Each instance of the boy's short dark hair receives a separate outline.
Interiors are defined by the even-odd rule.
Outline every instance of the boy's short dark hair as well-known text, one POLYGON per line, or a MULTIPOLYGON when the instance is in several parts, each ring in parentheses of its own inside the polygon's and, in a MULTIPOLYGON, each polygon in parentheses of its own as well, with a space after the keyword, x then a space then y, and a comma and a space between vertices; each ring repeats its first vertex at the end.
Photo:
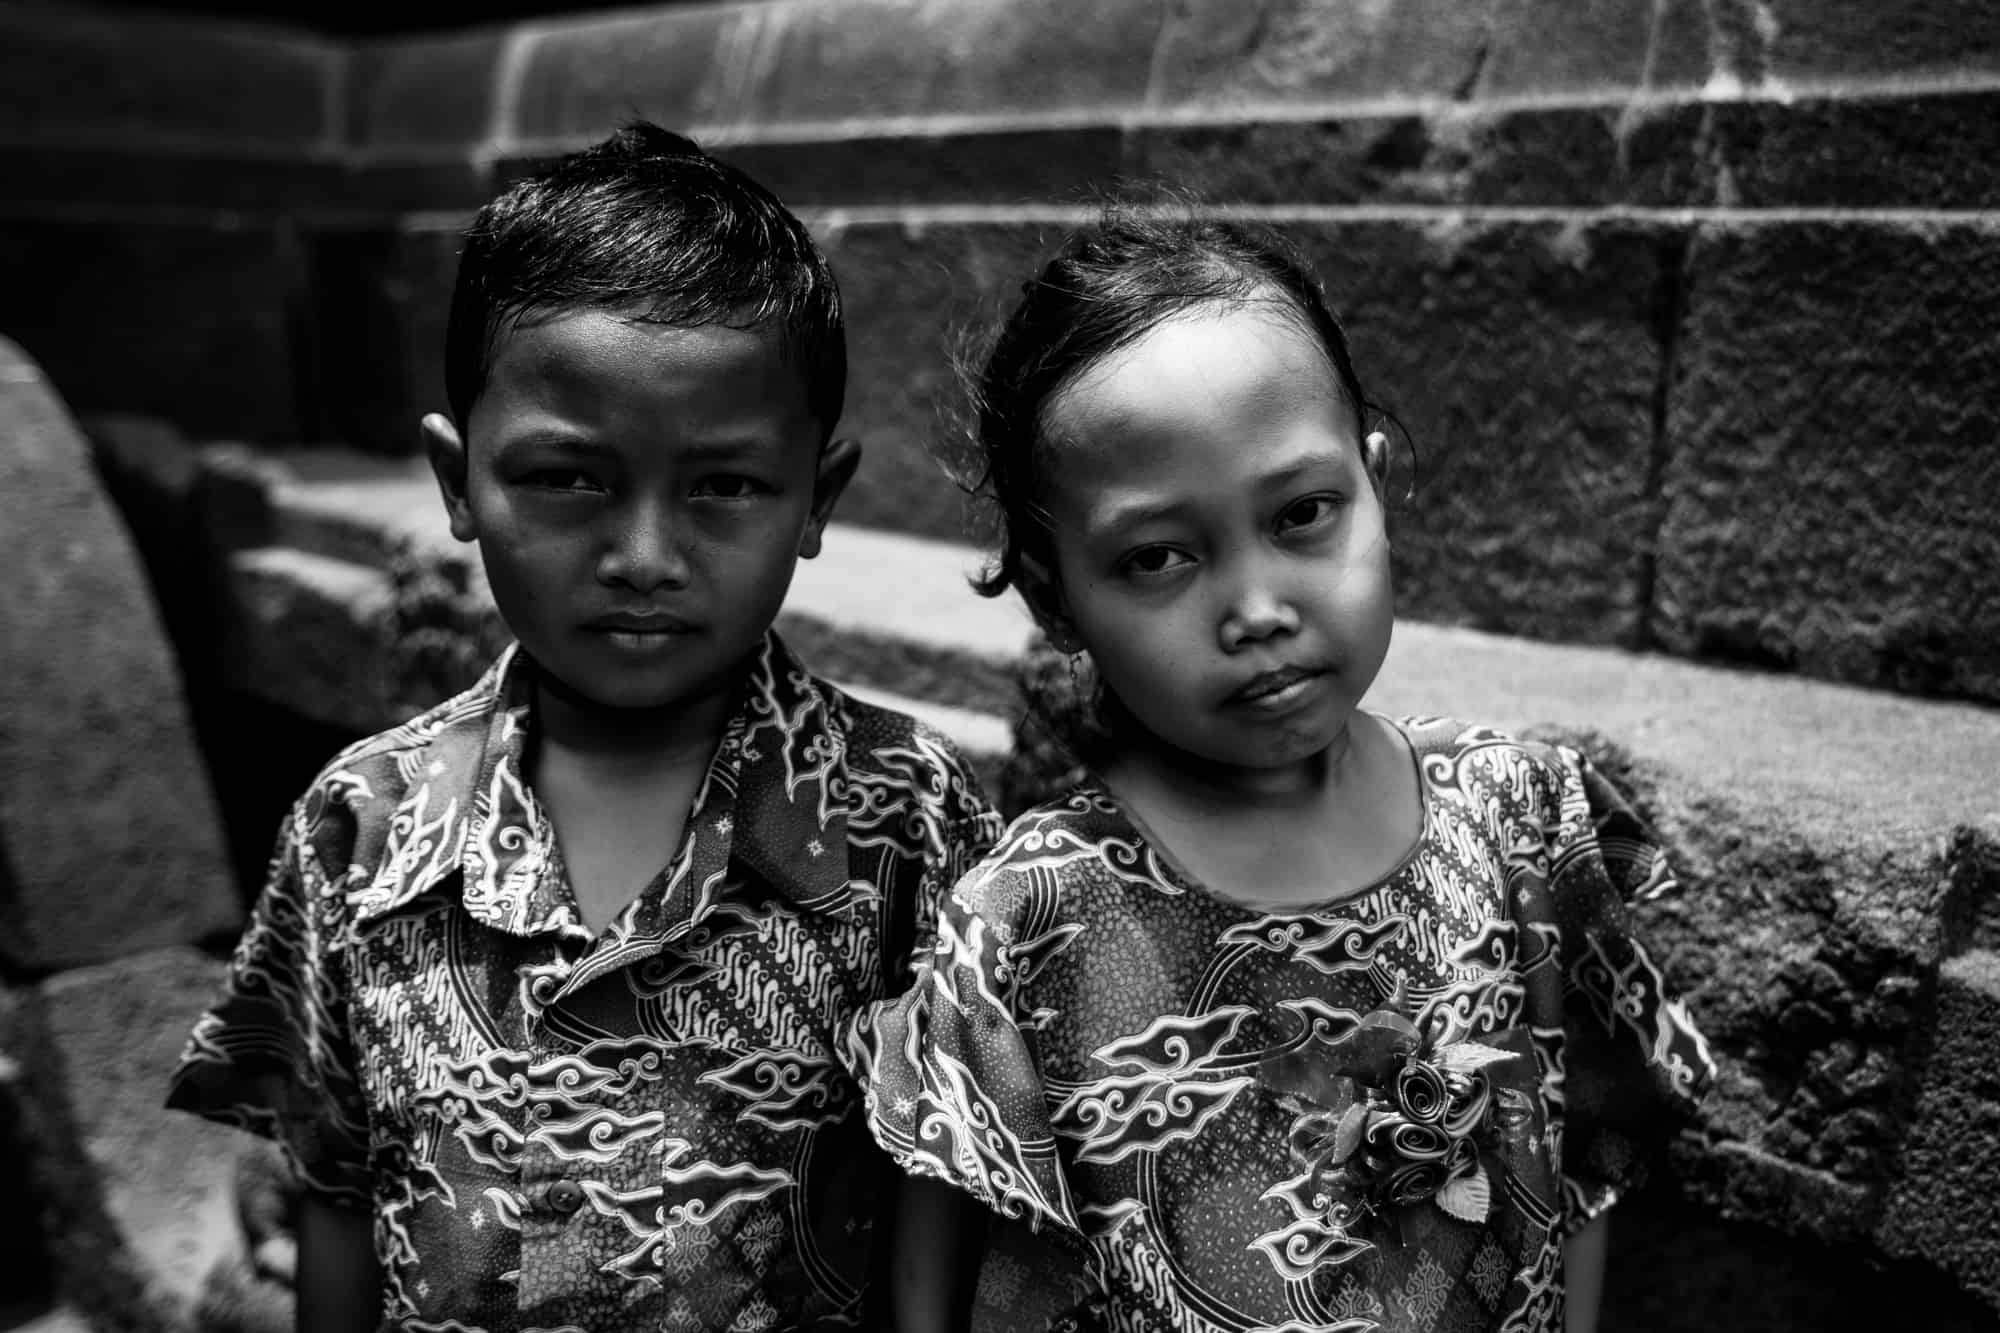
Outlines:
POLYGON ((775 322, 785 351, 803 379, 809 412, 829 435, 843 410, 847 349, 839 292, 828 263, 804 226, 770 191, 681 135, 638 121, 589 148, 566 156, 517 182, 481 209, 465 235, 446 334, 445 375, 448 404, 461 434, 468 436, 471 409, 486 382, 497 337, 508 326, 525 318, 581 309, 632 311, 646 321, 688 327, 720 324, 744 329, 775 322))

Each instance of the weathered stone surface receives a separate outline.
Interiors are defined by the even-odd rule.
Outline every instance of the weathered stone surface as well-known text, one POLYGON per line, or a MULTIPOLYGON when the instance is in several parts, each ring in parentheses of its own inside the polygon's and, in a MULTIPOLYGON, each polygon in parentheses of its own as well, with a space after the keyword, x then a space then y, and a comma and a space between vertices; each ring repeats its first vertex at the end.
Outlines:
POLYGON ((1925 1333, 1993 1333, 1995 1317, 1983 1304, 1942 1282, 1934 1270, 1912 1262, 1889 1264, 1877 1250, 1858 1246, 1829 1246, 1752 1223, 1727 1221, 1713 1208, 1689 1203, 1667 1186, 1654 1186, 1622 1201, 1611 1211, 1608 1274, 1598 1327, 1652 1333, 1697 1333, 1724 1326, 1733 1333, 1860 1333, 1921 1326, 1925 1333))
POLYGON ((1982 949, 1947 962, 1939 976, 1931 1074, 1914 1111, 1898 1180, 1894 1181, 1882 1230, 1885 1249, 1936 1264, 1995 1307, 2000 1309, 2000 1201, 1991 1185, 2000 1167, 2000 1023, 2000 955, 1982 949))
MULTIPOLYGON (((71 1313, 95 1327, 137 1333, 165 1333, 149 1301, 141 1271, 104 1203, 99 1175, 85 1151, 65 1082, 65 1058, 49 1031, 47 1003, 38 990, 0 988, 0 1126, 0 1176, 8 1185, 9 1222, 0 1235, 8 1262, 0 1267, 0 1298, 9 1310, 44 1308, 67 1297, 74 1305, 55 1305, 55 1314, 71 1313)), ((74 1326, 58 1321, 62 1333, 74 1326)))
POLYGON ((1711 154, 1724 187, 1717 202, 1745 208, 1818 207, 1905 209, 1994 209, 2000 206, 2000 94, 1970 91, 1919 96, 1775 102, 1718 102, 1707 108, 1711 154))
POLYGON ((192 432, 260 439, 299 438, 290 338, 297 267, 281 233, 231 218, 202 222, 63 222, 0 219, 0 326, 35 357, 70 407, 79 412, 126 411, 162 416, 192 432))
POLYGON ((677 130, 709 135, 736 125, 741 118, 750 61, 774 15, 769 6, 732 4, 695 6, 558 22, 524 32, 519 91, 508 113, 506 148, 537 144, 563 149, 599 138, 633 116, 642 116, 677 130))
POLYGON ((0 941, 0 959, 13 968, 39 972, 211 934, 235 921, 235 908, 208 781, 190 732, 179 673, 131 539, 100 488, 85 440, 32 360, 0 339, 0 528, 14 576, 0 588, 0 711, 0 829, 15 920, 0 941))
POLYGON ((105 1212, 142 1286, 143 1308, 168 1327, 185 1327, 209 1268, 240 1245, 232 1191, 236 1158, 249 1143, 238 1132, 162 1108, 166 1080, 191 1027, 221 981, 222 965, 193 949, 169 948, 63 973, 43 984, 41 1001, 49 1036, 61 1056, 55 1072, 105 1212))
POLYGON ((1887 7, 1864 0, 1723 0, 1716 8, 1715 24, 1726 66, 1751 83, 1766 78, 1778 91, 1802 82, 1822 84, 1882 78, 1963 77, 2000 72, 2000 11, 1989 5, 1950 0, 1919 0, 1887 7))
POLYGON ((989 120, 1112 118, 1146 101, 1155 48, 1167 8, 1166 0, 1108 0, 1081 6, 1066 0, 852 0, 839 6, 797 5, 770 9, 769 48, 760 54, 745 110, 746 125, 764 126, 934 118, 948 124, 989 120))
POLYGON ((838 513, 843 520, 954 540, 962 535, 963 508, 960 494, 931 455, 931 446, 950 446, 964 397, 951 369, 954 350, 975 340, 1001 301, 1037 269, 1045 245, 1060 236, 1060 227, 1035 225, 910 228, 892 224, 848 227, 820 236, 841 284, 848 325, 850 381, 842 432, 860 439, 864 452, 859 474, 842 499, 838 513))
POLYGON ((1700 145, 1704 109, 1690 103, 1637 110, 1613 106, 1487 111, 1471 106, 1433 114, 1318 121, 1255 121, 1136 128, 1128 133, 1127 158, 1138 172, 1165 178, 1221 201, 1246 201, 1280 205, 1374 203, 1559 207, 1660 206, 1708 203, 1714 190, 1700 145))
POLYGON ((1704 68, 1706 25, 1700 0, 1493 0, 1486 59, 1474 96, 1502 98, 1601 96, 1614 103, 1642 88, 1655 93, 1704 68))
POLYGON ((317 158, 275 156, 266 151, 233 151, 227 146, 206 152, 149 150, 124 140, 106 144, 22 143, 0 147, 0 170, 7 182, 6 200, 14 209, 67 215, 83 211, 99 215, 141 214, 153 209, 244 212, 269 216, 285 212, 352 205, 342 192, 342 171, 332 162, 317 158))
POLYGON ((1488 56, 1488 6, 1452 0, 1420 0, 1395 4, 1356 4, 1325 0, 1243 0, 1221 3, 1209 2, 1179 7, 1161 40, 1150 105, 1163 108, 1238 111, 1263 105, 1426 102, 1470 96, 1488 56))
POLYGON ((1657 631, 1669 648, 1907 691, 2000 700, 2000 529, 1992 523, 1991 498, 2000 491, 2000 412, 1984 389, 2000 349, 2000 234, 1987 219, 1963 222, 1704 224, 1687 264, 1689 306, 1678 336, 1668 428, 1673 447, 1662 482, 1668 512, 1658 541, 1657 631))
POLYGON ((369 157, 391 156, 429 149, 465 154, 488 142, 495 128, 496 82, 509 44, 521 40, 505 29, 484 29, 467 33, 360 42, 351 49, 345 85, 348 145, 369 157))
POLYGON ((1654 325, 1662 256, 1671 250, 1672 234, 1614 222, 1496 223, 1448 218, 1291 227, 1315 265, 1347 330, 1365 393, 1399 417, 1415 445, 1415 495, 1398 506, 1391 523, 1401 609, 1416 618, 1553 638, 1622 643, 1634 635, 1651 509, 1646 493, 1653 429, 1650 404, 1661 369, 1654 325))
POLYGON ((228 558, 219 595, 224 601, 224 685, 281 706, 316 722, 367 734, 402 719, 394 705, 390 676, 394 597, 389 577, 380 570, 285 548, 266 547, 237 552, 228 558))
POLYGON ((1012 203, 1030 200, 1071 201, 1119 172, 1123 149, 1122 135, 1115 126, 1095 126, 1032 131, 848 138, 829 142, 754 142, 718 148, 718 155, 743 169, 794 208, 915 203, 928 206, 963 203, 1012 203))
POLYGON ((308 242, 316 323, 313 331, 325 437, 370 451, 411 456, 421 451, 419 423, 424 413, 446 409, 443 372, 444 346, 461 226, 446 222, 438 225, 329 227, 313 233, 308 242))
POLYGON ((335 44, 276 29, 188 17, 156 18, 137 13, 101 14, 78 8, 21 5, 0 8, 0 123, 34 127, 36 134, 72 140, 95 138, 180 142, 220 141, 273 143, 311 150, 332 138, 338 128, 328 123, 329 91, 338 75, 340 55, 335 44))

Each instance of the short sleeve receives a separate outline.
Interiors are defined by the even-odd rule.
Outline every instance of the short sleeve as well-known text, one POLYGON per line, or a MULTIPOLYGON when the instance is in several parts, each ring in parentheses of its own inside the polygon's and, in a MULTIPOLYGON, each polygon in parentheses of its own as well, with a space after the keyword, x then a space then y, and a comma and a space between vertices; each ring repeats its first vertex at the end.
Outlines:
POLYGON ((1573 1232, 1643 1181, 1646 1165, 1665 1138, 1690 1118, 1715 1076, 1712 1058, 1683 1001, 1673 994, 1655 959, 1638 937, 1645 906, 1679 890, 1666 856, 1624 796, 1579 753, 1559 748, 1561 775, 1559 807, 1549 832, 1549 899, 1561 934, 1563 1050, 1552 1080, 1560 1084, 1564 1114, 1561 1160, 1565 1227, 1573 1232))
POLYGON ((172 1075, 166 1105, 271 1138, 284 1150, 303 1184, 335 1203, 364 1207, 370 1204, 367 1117, 347 1028, 341 955, 329 945, 344 915, 344 901, 322 873, 306 835, 301 809, 294 809, 282 829, 265 884, 233 956, 221 994, 197 1022, 172 1075))
POLYGON ((938 845, 928 849, 925 866, 910 912, 893 921, 887 948, 890 989, 900 989, 931 951, 936 939, 941 908, 954 886, 986 857, 1001 835, 1005 822, 986 796, 974 771, 954 745, 940 740, 942 754, 940 838, 938 845))
MULTIPOLYGON (((1033 1040, 1014 1012, 1019 963, 1002 940, 1012 932, 970 907, 963 885, 942 904, 933 941, 919 963, 913 983, 902 996, 870 1008, 854 1026, 847 1059, 865 1094, 870 1127, 878 1141, 906 1172, 945 1181, 969 1192, 1001 1216, 1023 1221, 1035 1229, 1078 1233, 1077 1219, 1056 1150, 1033 1040)), ((976 883, 986 871, 974 871, 965 884, 976 883)))

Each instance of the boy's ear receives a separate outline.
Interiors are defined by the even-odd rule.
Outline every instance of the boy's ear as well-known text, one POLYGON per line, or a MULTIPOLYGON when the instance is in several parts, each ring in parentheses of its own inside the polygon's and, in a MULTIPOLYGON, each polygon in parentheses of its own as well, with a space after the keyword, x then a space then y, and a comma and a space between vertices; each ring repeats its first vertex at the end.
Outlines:
POLYGON ((1069 618, 1060 585, 1050 569, 1038 558, 1024 552, 1019 557, 1020 575, 1018 581, 1019 588, 1035 619, 1054 647, 1062 653, 1077 653, 1082 647, 1069 618))
POLYGON ((467 496, 468 462, 466 447, 456 427, 448 417, 439 413, 430 413, 423 417, 421 424, 427 455, 449 517, 450 529, 456 540, 472 542, 477 534, 467 496))
POLYGON ((814 484, 811 511, 799 543, 799 557, 810 559, 819 553, 824 530, 840 496, 855 474, 861 458, 861 445, 853 438, 840 437, 831 440, 820 450, 814 484))

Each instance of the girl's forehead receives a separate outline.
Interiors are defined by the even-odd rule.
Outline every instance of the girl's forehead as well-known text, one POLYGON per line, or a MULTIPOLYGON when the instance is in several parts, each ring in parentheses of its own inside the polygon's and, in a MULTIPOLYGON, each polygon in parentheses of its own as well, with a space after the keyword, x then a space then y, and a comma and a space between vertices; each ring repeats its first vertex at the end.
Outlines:
POLYGON ((1346 396, 1330 359, 1306 318, 1287 301, 1271 298, 1240 302, 1210 302, 1169 316, 1080 369, 1047 403, 1042 414, 1043 433, 1053 441, 1080 440, 1106 428, 1155 420, 1165 424, 1231 408, 1245 394, 1254 397, 1282 384, 1288 395, 1342 405, 1346 396))

